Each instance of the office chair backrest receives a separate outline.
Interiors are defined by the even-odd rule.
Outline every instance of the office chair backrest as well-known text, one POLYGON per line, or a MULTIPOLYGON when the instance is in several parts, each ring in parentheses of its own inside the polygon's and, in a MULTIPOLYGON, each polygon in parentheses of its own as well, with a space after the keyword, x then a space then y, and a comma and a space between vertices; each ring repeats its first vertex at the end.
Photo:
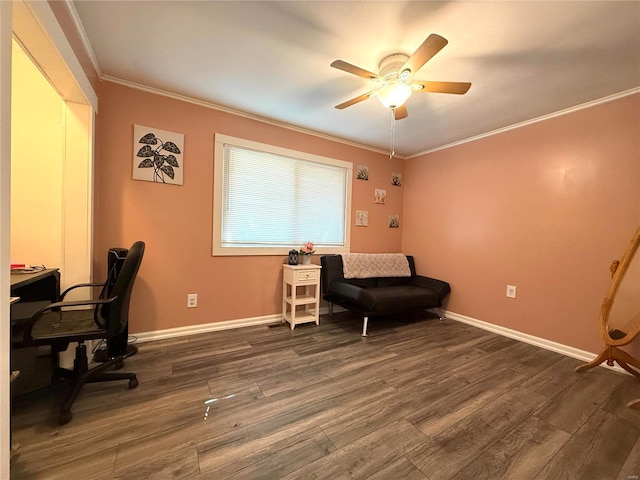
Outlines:
POLYGON ((145 248, 145 243, 141 241, 136 241, 129 250, 126 256, 121 270, 108 297, 117 297, 113 302, 103 307, 101 313, 107 333, 112 336, 121 333, 124 329, 128 322, 128 314, 131 294, 133 287, 143 256, 145 248))

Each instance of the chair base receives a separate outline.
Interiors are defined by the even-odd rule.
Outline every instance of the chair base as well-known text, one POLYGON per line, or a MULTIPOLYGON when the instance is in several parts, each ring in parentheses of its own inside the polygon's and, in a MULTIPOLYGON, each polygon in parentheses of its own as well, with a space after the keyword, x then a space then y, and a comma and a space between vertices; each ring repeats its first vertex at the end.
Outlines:
POLYGON ((61 405, 59 417, 59 424, 63 425, 69 422, 72 418, 71 408, 79 393, 82 387, 86 383, 121 380, 129 380, 129 390, 138 387, 138 381, 134 373, 102 373, 108 368, 112 366, 118 367, 123 365, 123 356, 117 357, 109 360, 91 369, 88 368, 87 348, 84 342, 79 342, 76 348, 76 352, 73 370, 66 369, 58 367, 54 368, 54 377, 69 379, 71 384, 66 397, 61 405))
MULTIPOLYGON (((94 353, 93 357, 93 361, 99 363, 103 363, 113 359, 115 357, 110 357, 107 349, 100 349, 94 353)), ((127 358, 134 355, 138 352, 138 347, 131 344, 127 344, 126 350, 122 355, 123 358, 127 358)))

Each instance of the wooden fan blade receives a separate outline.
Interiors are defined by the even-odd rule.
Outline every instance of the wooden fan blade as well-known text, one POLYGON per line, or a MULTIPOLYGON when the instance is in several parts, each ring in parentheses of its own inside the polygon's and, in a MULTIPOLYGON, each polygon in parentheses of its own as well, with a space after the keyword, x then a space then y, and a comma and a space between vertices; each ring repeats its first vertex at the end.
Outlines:
POLYGON ((358 76, 373 80, 378 79, 381 77, 379 75, 348 63, 341 60, 336 60, 329 65, 333 67, 358 76))
POLYGON ((412 74, 416 72, 429 60, 443 48, 447 45, 448 41, 444 38, 436 34, 430 34, 420 46, 409 58, 400 70, 401 73, 407 70, 412 74))
POLYGON ((365 94, 359 96, 347 101, 335 106, 336 109, 343 109, 350 106, 365 100, 374 95, 376 91, 372 91, 365 94))
POLYGON ((394 116, 395 120, 400 120, 406 118, 408 115, 406 105, 402 105, 400 106, 395 108, 394 111, 394 116))
POLYGON ((412 82, 412 85, 422 85, 423 89, 415 90, 418 92, 430 92, 437 93, 460 94, 460 95, 465 94, 469 89, 472 83, 466 82, 449 82, 427 81, 421 81, 417 80, 412 82))

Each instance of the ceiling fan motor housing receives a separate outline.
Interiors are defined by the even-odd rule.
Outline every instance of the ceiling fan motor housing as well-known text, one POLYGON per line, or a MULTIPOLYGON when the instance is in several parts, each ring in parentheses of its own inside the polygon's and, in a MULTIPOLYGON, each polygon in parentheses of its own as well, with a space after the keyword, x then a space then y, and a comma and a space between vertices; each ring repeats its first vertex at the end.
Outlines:
POLYGON ((399 53, 395 53, 384 58, 379 65, 379 74, 386 80, 394 78, 405 80, 409 76, 410 72, 403 76, 401 74, 400 69, 405 64, 409 57, 407 55, 399 53))
POLYGON ((343 109, 372 97, 376 97, 387 108, 394 110, 394 116, 395 120, 407 117, 407 110, 404 104, 414 91, 456 94, 460 95, 465 94, 472 84, 468 82, 443 82, 414 80, 412 75, 443 48, 447 45, 448 41, 442 36, 431 33, 411 56, 400 53, 395 53, 387 56, 380 62, 378 74, 356 66, 341 60, 335 60, 330 66, 372 81, 380 87, 335 106, 338 109, 343 109))

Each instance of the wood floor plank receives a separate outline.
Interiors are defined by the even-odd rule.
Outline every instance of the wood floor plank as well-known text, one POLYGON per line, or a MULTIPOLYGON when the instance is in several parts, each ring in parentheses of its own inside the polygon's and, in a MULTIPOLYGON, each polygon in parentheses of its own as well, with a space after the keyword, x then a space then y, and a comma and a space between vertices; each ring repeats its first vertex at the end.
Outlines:
POLYGON ((580 364, 580 361, 567 357, 561 357, 558 361, 553 364, 546 367, 536 374, 531 376, 523 382, 522 386, 532 390, 549 398, 553 398, 578 380, 580 375, 575 372, 575 368, 580 364))
POLYGON ((407 417, 421 407, 429 404, 429 398, 441 398, 464 385, 462 381, 450 376, 447 380, 425 384, 412 390, 405 389, 401 391, 394 389, 385 391, 381 389, 377 390, 375 397, 368 396, 367 401, 356 404, 352 402, 346 405, 346 408, 339 408, 336 416, 321 424, 322 429, 336 446, 340 448, 378 429, 392 421, 407 417))
MULTIPOLYGON (((458 478, 456 474, 474 460, 491 445, 519 425, 525 419, 538 409, 540 398, 526 390, 514 388, 495 398, 477 407, 474 413, 463 417, 457 422, 445 429, 430 436, 430 440, 407 454, 407 458, 431 479, 443 479, 458 478)), ((479 478, 472 475, 465 478, 479 478)))
POLYGON ((461 354, 448 352, 447 350, 437 347, 431 351, 417 350, 409 350, 402 352, 395 350, 398 356, 385 363, 376 374, 392 385, 411 388, 421 383, 430 383, 437 379, 443 379, 451 376, 456 368, 464 369, 480 357, 484 356, 484 353, 477 350, 473 350, 461 354))
POLYGON ((367 478, 392 464, 405 455, 406 452, 414 448, 425 440, 425 436, 405 420, 399 420, 380 429, 297 470, 281 478, 284 479, 325 479, 329 480, 344 479, 367 478))
POLYGON ((102 449, 99 456, 90 451, 76 450, 76 455, 65 460, 57 458, 44 458, 40 456, 35 460, 27 460, 21 457, 22 453, 19 446, 16 454, 11 463, 11 478, 64 480, 84 478, 88 479, 105 480, 113 478, 113 472, 116 456, 117 446, 102 449))
POLYGON ((632 376, 624 376, 622 381, 613 391, 603 406, 603 410, 625 420, 640 429, 640 415, 638 411, 627 407, 629 401, 640 397, 640 382, 632 376))
POLYGON ((332 380, 304 388, 297 392, 289 392, 257 400, 250 405, 225 411, 220 413, 214 410, 210 413, 208 422, 216 427, 198 442, 199 451, 204 452, 211 449, 220 449, 251 440, 288 428, 293 424, 299 424, 302 429, 317 425, 326 417, 335 415, 335 397, 343 393, 343 389, 335 386, 332 380))
POLYGON ((209 450, 200 454, 199 459, 200 471, 211 478, 230 479, 268 479, 279 478, 335 451, 335 448, 319 427, 314 427, 301 431, 296 426, 290 429, 279 431, 272 435, 268 435, 252 441, 245 442, 221 456, 219 452, 209 450))
POLYGON ((180 363, 204 358, 209 362, 214 361, 217 356, 246 351, 252 348, 248 340, 241 338, 234 338, 228 339, 224 342, 217 342, 212 339, 210 335, 199 335, 194 337, 189 337, 189 342, 183 342, 173 345, 167 346, 167 354, 180 359, 180 363))
POLYGON ((165 478, 189 480, 196 477, 200 474, 198 462, 198 456, 196 446, 191 442, 186 441, 182 443, 168 443, 162 448, 157 442, 154 449, 146 448, 143 453, 138 449, 129 449, 132 445, 131 443, 121 446, 118 451, 113 477, 124 480, 129 479, 134 480, 145 478, 165 478))
POLYGON ((403 456, 379 470, 379 471, 367 478, 370 480, 387 480, 391 479, 412 480, 428 480, 428 478, 413 465, 407 458, 403 456))
POLYGON ((521 383, 521 379, 512 375, 510 369, 504 368, 495 372, 491 372, 482 382, 476 382, 422 407, 407 416, 408 420, 415 424, 422 432, 431 437, 435 436, 467 417, 474 414, 481 408, 496 401, 508 393, 513 392, 517 385, 521 383))
POLYGON ((596 410, 602 407, 613 390, 623 381, 624 377, 620 374, 609 372, 604 369, 596 369, 578 375, 578 379, 567 388, 554 397, 554 401, 546 404, 536 416, 572 434, 576 432, 596 410))
POLYGON ((624 406, 630 397, 637 398, 639 385, 635 379, 600 367, 578 375, 573 371, 578 361, 450 320, 441 321, 430 314, 375 319, 366 338, 359 335, 363 319, 345 314, 321 317, 320 325, 307 324, 292 330, 280 324, 212 332, 139 344, 139 353, 125 360, 125 371, 135 371, 141 384, 129 391, 125 381, 86 385, 73 407, 74 417, 69 424, 59 427, 56 420, 64 390, 58 388, 55 398, 43 394, 24 397, 13 405, 12 441, 21 445, 11 462, 11 480, 42 478, 134 478, 243 479, 372 478, 378 480, 427 480, 497 478, 577 479, 622 480, 637 474, 640 443, 640 413, 624 406))
POLYGON ((488 335, 486 339, 482 342, 476 345, 476 348, 481 350, 487 353, 492 353, 514 345, 517 341, 511 338, 510 338, 495 334, 491 334, 493 335, 488 335))
MULTIPOLYGON (((37 441, 20 438, 20 430, 15 433, 14 441, 21 443, 21 456, 19 460, 29 463, 37 459, 39 463, 50 465, 58 463, 68 463, 77 459, 79 451, 84 455, 97 455, 106 449, 128 442, 144 443, 144 437, 161 437, 172 428, 181 428, 193 421, 194 416, 201 417, 203 410, 202 404, 198 399, 208 394, 208 389, 204 383, 200 388, 177 391, 159 398, 150 398, 142 413, 137 405, 119 405, 119 408, 101 409, 91 412, 81 412, 75 415, 71 423, 61 427, 53 421, 48 429, 49 435, 37 437, 37 441)), ((57 415, 51 419, 57 419, 57 415)))
POLYGON ((534 478, 569 439, 569 434, 534 417, 529 417, 485 450, 473 461, 456 474, 456 478, 489 478, 493 480, 508 479, 528 480, 534 478))
POLYGON ((539 480, 571 480, 579 478, 585 480, 615 479, 618 475, 638 441, 640 431, 634 427, 630 427, 622 420, 606 412, 599 410, 592 414, 581 427, 541 471, 535 478, 539 480))
POLYGON ((628 457, 619 474, 616 480, 637 480, 640 476, 640 437, 631 450, 628 457))

